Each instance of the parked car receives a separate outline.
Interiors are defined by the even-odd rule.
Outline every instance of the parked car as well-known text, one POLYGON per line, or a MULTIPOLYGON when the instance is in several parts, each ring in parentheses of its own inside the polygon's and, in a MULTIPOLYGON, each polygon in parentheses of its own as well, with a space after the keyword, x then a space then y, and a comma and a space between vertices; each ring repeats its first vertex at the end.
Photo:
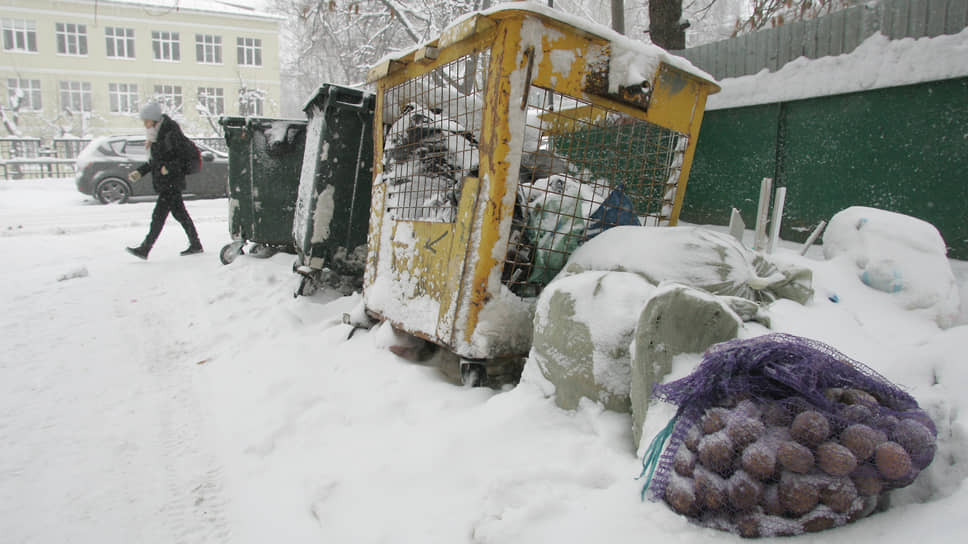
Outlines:
MULTIPOLYGON (((76 185, 79 192, 91 195, 102 203, 123 203, 131 197, 152 196, 156 194, 152 186, 150 173, 136 183, 128 182, 128 174, 148 159, 144 136, 139 135, 95 137, 78 155, 76 163, 76 185)), ((201 171, 186 178, 187 187, 183 194, 206 197, 227 197, 228 173, 228 155, 196 141, 202 156, 203 164, 201 171)))

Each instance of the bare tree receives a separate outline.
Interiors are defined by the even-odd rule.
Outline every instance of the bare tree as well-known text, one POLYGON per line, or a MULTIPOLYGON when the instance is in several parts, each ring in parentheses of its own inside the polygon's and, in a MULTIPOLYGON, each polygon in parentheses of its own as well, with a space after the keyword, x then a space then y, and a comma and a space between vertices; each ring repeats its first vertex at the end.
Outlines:
POLYGON ((22 136, 18 123, 19 119, 19 113, 23 105, 25 94, 22 89, 18 88, 13 92, 9 94, 8 101, 8 106, 4 107, 0 107, 0 120, 7 131, 11 136, 18 137, 22 136))
POLYGON ((274 0, 273 10, 287 17, 284 40, 293 45, 283 63, 283 71, 297 82, 297 93, 304 99, 323 82, 352 85, 363 83, 368 68, 390 52, 405 49, 433 38, 452 21, 465 13, 486 7, 488 0, 274 0))
POLYGON ((733 36, 769 27, 779 26, 787 22, 813 19, 858 4, 860 0, 752 0, 752 12, 749 17, 737 21, 733 36))
POLYGON ((222 126, 219 122, 220 113, 213 111, 213 105, 216 105, 218 97, 212 96, 210 97, 207 92, 201 91, 198 95, 198 99, 195 108, 199 118, 207 122, 208 126, 216 136, 223 136, 222 126))

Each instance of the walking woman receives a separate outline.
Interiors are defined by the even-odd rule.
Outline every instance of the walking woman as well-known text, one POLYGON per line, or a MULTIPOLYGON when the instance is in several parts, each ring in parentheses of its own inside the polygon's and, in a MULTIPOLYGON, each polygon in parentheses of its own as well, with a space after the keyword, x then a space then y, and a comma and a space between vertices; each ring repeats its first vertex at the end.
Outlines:
POLYGON ((128 252, 137 257, 145 259, 159 236, 169 213, 180 223, 189 239, 189 246, 181 255, 201 253, 203 249, 193 222, 184 204, 182 193, 186 186, 185 178, 191 157, 186 155, 195 153, 194 148, 177 123, 162 112, 161 106, 156 102, 149 102, 140 110, 140 116, 143 121, 146 133, 146 145, 149 151, 148 161, 129 174, 129 179, 133 184, 146 174, 151 173, 153 187, 158 196, 152 216, 149 232, 140 246, 127 248, 128 252))

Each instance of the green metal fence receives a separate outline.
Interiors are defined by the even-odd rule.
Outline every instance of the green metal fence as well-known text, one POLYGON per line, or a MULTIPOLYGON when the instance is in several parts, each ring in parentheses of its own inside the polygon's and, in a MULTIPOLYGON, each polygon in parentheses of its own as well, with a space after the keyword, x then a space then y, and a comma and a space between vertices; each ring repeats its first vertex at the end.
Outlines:
POLYGON ((948 244, 950 257, 968 260, 968 77, 787 102, 705 112, 681 217, 684 221, 726 225, 731 207, 738 208, 749 225, 755 217, 760 179, 773 176, 775 186, 788 188, 781 237, 802 242, 818 222, 851 205, 871 206, 914 216, 935 224, 948 244))

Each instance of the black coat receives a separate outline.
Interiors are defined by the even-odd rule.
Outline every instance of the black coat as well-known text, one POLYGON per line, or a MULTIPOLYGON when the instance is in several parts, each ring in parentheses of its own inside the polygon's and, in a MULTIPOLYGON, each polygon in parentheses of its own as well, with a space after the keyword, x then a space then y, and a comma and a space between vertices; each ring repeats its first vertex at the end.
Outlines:
POLYGON ((186 187, 186 176, 185 143, 187 139, 182 132, 179 125, 167 115, 163 115, 159 125, 156 140, 151 144, 149 161, 141 165, 137 169, 142 175, 151 174, 153 187, 156 193, 178 191, 183 191, 186 187), (161 169, 164 165, 168 174, 162 174, 161 169))

